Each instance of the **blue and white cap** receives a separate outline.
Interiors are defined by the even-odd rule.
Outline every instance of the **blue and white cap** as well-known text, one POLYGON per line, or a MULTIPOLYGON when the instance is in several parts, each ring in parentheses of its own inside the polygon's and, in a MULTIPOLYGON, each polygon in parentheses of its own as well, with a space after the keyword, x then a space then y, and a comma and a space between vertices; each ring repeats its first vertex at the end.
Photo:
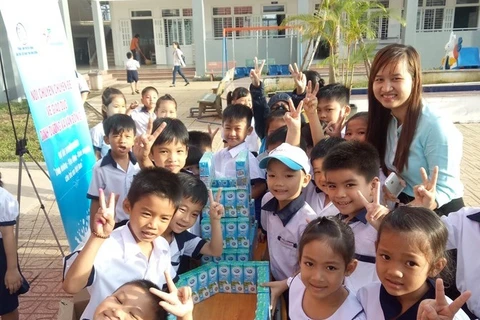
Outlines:
POLYGON ((280 161, 292 170, 296 171, 300 170, 304 170, 308 175, 310 172, 310 165, 308 157, 304 151, 300 147, 293 146, 287 143, 282 143, 281 145, 274 149, 264 158, 260 161, 259 166, 262 169, 266 169, 268 164, 269 160, 276 159, 280 161))

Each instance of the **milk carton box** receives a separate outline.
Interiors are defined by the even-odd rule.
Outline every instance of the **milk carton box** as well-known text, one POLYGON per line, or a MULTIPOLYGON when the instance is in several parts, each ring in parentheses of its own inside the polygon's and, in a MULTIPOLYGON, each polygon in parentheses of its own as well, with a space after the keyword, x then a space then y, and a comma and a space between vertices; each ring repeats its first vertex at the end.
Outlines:
POLYGON ((244 278, 243 265, 240 263, 232 263, 231 268, 231 280, 232 292, 237 293, 244 293, 244 278))
POLYGON ((211 296, 219 292, 218 279, 218 268, 217 264, 213 263, 204 266, 207 268, 208 272, 208 283, 210 295, 211 296))
POLYGON ((236 191, 236 203, 237 215, 240 216, 248 217, 250 208, 249 206, 250 198, 250 194, 248 190, 244 189, 240 189, 236 191))
POLYGON ((198 293, 198 288, 199 290, 198 283, 198 273, 195 269, 193 272, 189 272, 187 276, 185 278, 187 282, 187 285, 191 287, 192 291, 192 295, 193 301, 194 303, 198 303, 201 301, 200 296, 198 293))
POLYGON ((237 189, 245 189, 249 187, 250 185, 248 156, 249 151, 247 150, 243 150, 237 155, 235 163, 236 165, 237 189))
POLYGON ((237 235, 238 247, 241 248, 249 248, 250 246, 250 236, 249 219, 247 218, 238 218, 237 231, 237 235))
MULTIPOLYGON (((257 274, 257 284, 260 283, 270 282, 269 266, 268 262, 256 262, 257 268, 256 272, 257 274)), ((258 293, 265 292, 269 293, 269 288, 265 287, 257 286, 257 291, 258 293)))
POLYGON ((255 263, 256 262, 245 262, 243 263, 244 269, 244 292, 247 293, 256 293, 257 291, 257 277, 256 273, 257 269, 255 263))
POLYGON ((258 293, 257 296, 257 307, 255 315, 255 320, 269 320, 271 319, 270 312, 270 297, 268 293, 258 293))
POLYGON ((212 262, 213 260, 213 258, 211 256, 203 255, 201 259, 202 264, 206 264, 212 262))
POLYGON ((207 241, 211 240, 211 227, 210 220, 204 219, 201 222, 201 234, 203 239, 207 241))
POLYGON ((214 177, 215 170, 214 167, 213 156, 213 152, 205 152, 200 160, 199 165, 200 176, 203 177, 214 177))
POLYGON ((248 249, 240 248, 238 249, 237 250, 237 256, 236 261, 243 262, 245 262, 250 260, 250 248, 248 249))
POLYGON ((238 247, 237 236, 237 223, 235 218, 226 218, 224 219, 225 223, 225 235, 226 247, 229 248, 236 248, 238 247))
POLYGON ((223 258, 224 261, 231 262, 237 261, 236 249, 224 249, 223 258))
POLYGON ((223 196, 223 203, 225 210, 225 216, 228 217, 237 217, 236 202, 236 189, 234 188, 225 188, 222 190, 223 196))
POLYGON ((218 276, 219 292, 224 293, 232 293, 231 280, 231 274, 230 263, 223 262, 219 262, 218 265, 218 276))
POLYGON ((202 301, 209 298, 210 296, 210 291, 208 286, 209 276, 209 269, 205 268, 205 266, 202 266, 196 269, 198 269, 198 283, 200 300, 202 301))

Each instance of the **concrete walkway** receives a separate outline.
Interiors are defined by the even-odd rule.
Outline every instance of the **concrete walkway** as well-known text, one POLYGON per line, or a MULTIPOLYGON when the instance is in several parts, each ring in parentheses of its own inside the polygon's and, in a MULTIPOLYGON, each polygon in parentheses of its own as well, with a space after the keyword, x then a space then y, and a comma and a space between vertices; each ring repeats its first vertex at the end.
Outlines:
MULTIPOLYGON (((19 257, 21 266, 25 276, 31 283, 31 289, 29 293, 21 297, 20 312, 22 320, 45 319, 56 319, 59 301, 71 297, 61 289, 62 271, 62 257, 54 239, 52 231, 47 222, 26 172, 23 170, 19 242, 19 257)), ((176 88, 169 88, 169 81, 148 83, 158 88, 159 95, 166 93, 172 94, 178 102, 178 116, 190 130, 207 130, 207 122, 213 122, 212 129, 218 128, 222 120, 214 116, 199 120, 189 117, 189 109, 197 105, 196 101, 218 84, 213 82, 191 82, 190 86, 184 88, 180 82, 176 88)), ((461 172, 461 178, 465 186, 465 201, 468 206, 480 206, 480 160, 477 156, 478 146, 478 137, 480 137, 480 124, 469 123, 456 125, 464 135, 464 148, 461 172)), ((44 206, 65 253, 69 250, 50 182, 34 163, 29 163, 28 168, 44 206)), ((18 163, 1 163, 0 168, 6 189, 17 195, 18 163)), ((140 95, 131 95, 130 89, 124 84, 114 85, 120 88, 126 96, 128 104, 136 100, 140 100, 140 95)), ((90 127, 101 121, 97 114, 87 109, 90 127)), ((471 93, 456 93, 452 100, 446 100, 448 104, 455 106, 457 100, 471 93)), ((92 105, 99 110, 101 105, 100 95, 88 100, 92 105)), ((473 107, 480 105, 480 97, 475 93, 476 98, 468 102, 473 107)), ((214 143, 214 150, 221 147, 220 134, 216 136, 214 143)), ((140 87, 147 85, 142 83, 140 87)))

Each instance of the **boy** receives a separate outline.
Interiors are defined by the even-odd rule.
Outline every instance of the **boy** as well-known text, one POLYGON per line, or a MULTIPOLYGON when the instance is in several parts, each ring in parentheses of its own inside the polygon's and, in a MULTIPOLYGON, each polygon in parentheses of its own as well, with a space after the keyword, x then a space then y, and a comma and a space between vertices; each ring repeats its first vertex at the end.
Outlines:
POLYGON ((106 155, 93 166, 93 175, 89 189, 87 194, 87 198, 91 199, 90 212, 90 221, 91 227, 93 230, 94 216, 99 208, 99 188, 103 189, 107 194, 114 193, 119 196, 115 210, 116 214, 115 219, 116 227, 123 225, 127 222, 128 216, 123 209, 123 202, 129 190, 133 177, 140 169, 138 164, 131 151, 134 141, 136 128, 133 119, 124 114, 116 114, 106 119, 103 123, 105 132, 104 140, 111 148, 106 155))
POLYGON ((147 279, 161 287, 165 282, 164 271, 171 268, 169 245, 162 236, 182 200, 182 191, 177 175, 159 167, 141 170, 134 178, 127 197, 123 203, 124 210, 129 214, 130 220, 126 225, 114 230, 115 195, 111 193, 106 206, 104 192, 100 193, 100 208, 94 218, 92 232, 81 251, 76 251, 65 258, 63 288, 67 293, 74 294, 86 287, 90 294, 90 300, 80 319, 91 319, 98 304, 123 284, 130 281, 140 279, 147 279))
POLYGON ((140 67, 140 65, 138 61, 133 59, 133 54, 129 51, 126 55, 128 60, 127 61, 125 65, 126 65, 127 77, 127 83, 129 83, 131 88, 132 94, 133 95, 135 95, 135 93, 139 94, 138 85, 138 71, 137 71, 140 67))
POLYGON ((298 254, 297 249, 300 238, 308 222, 316 218, 316 214, 305 201, 302 190, 310 181, 310 167, 306 153, 302 149, 284 143, 270 152, 268 156, 261 160, 259 168, 265 168, 267 172, 267 183, 269 191, 262 199, 262 205, 261 218, 262 226, 267 235, 267 242, 272 274, 275 280, 283 280, 294 275, 298 269, 298 254))
POLYGON ((203 153, 212 151, 212 138, 208 133, 200 131, 198 131, 192 130, 194 131, 189 131, 189 145, 198 147, 202 152, 203 153))
POLYGON ((158 98, 154 112, 157 117, 160 118, 168 117, 171 118, 177 118, 177 103, 175 99, 169 94, 165 94, 165 95, 158 98))
POLYGON ((155 119, 156 117, 154 112, 155 106, 157 100, 158 92, 154 87, 148 86, 142 90, 142 97, 141 101, 143 105, 139 106, 136 102, 131 104, 130 108, 127 110, 127 114, 130 115, 135 122, 137 130, 137 135, 141 135, 146 133, 149 120, 151 118, 155 119))
POLYGON ((189 173, 197 177, 201 176, 200 175, 199 163, 204 153, 197 147, 195 146, 190 145, 188 149, 188 156, 187 156, 185 165, 184 170, 189 173))
POLYGON ((180 206, 172 219, 163 236, 170 244, 171 261, 173 269, 177 272, 179 269, 184 272, 189 269, 184 266, 180 267, 181 257, 191 257, 198 260, 202 255, 217 256, 221 256, 223 249, 223 240, 220 220, 224 212, 223 206, 218 201, 220 194, 216 195, 218 199, 213 199, 211 191, 207 191, 205 184, 199 179, 187 173, 179 173, 178 176, 183 192, 183 197, 180 206), (195 226, 201 213, 203 208, 206 204, 210 196, 210 219, 212 236, 211 241, 207 241, 197 236, 195 230, 188 231, 195 226))
POLYGON ((375 268, 375 242, 377 238, 377 230, 367 222, 365 205, 359 191, 367 201, 372 201, 374 189, 379 183, 378 175, 379 161, 379 156, 376 148, 369 144, 356 141, 350 141, 340 143, 328 152, 323 161, 323 173, 325 174, 328 196, 340 213, 339 217, 350 225, 355 235, 355 251, 358 264, 356 269, 351 276, 346 278, 345 283, 349 289, 355 292, 365 285, 378 280, 375 268))
MULTIPOLYGON (((246 106, 238 104, 239 105, 229 105, 223 112, 223 118, 222 122, 223 134, 227 147, 215 153, 213 159, 216 177, 236 177, 235 159, 242 150, 248 150, 245 139, 253 130, 251 123, 253 115, 251 109, 246 106)), ((265 183, 265 177, 263 171, 259 169, 258 162, 254 155, 249 152, 249 166, 252 189, 251 193, 254 200, 263 195, 266 188, 265 183)))

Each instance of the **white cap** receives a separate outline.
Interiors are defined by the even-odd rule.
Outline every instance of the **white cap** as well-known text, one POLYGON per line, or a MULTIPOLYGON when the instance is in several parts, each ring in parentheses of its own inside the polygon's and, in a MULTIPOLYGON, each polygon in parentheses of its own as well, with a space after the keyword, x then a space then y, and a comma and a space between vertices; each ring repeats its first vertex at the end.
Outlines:
POLYGON ((293 146, 287 143, 282 143, 281 145, 274 149, 264 158, 260 161, 259 166, 262 169, 266 169, 270 159, 276 159, 280 161, 288 167, 294 171, 303 170, 308 174, 310 173, 310 165, 308 157, 304 151, 300 147, 293 146))

